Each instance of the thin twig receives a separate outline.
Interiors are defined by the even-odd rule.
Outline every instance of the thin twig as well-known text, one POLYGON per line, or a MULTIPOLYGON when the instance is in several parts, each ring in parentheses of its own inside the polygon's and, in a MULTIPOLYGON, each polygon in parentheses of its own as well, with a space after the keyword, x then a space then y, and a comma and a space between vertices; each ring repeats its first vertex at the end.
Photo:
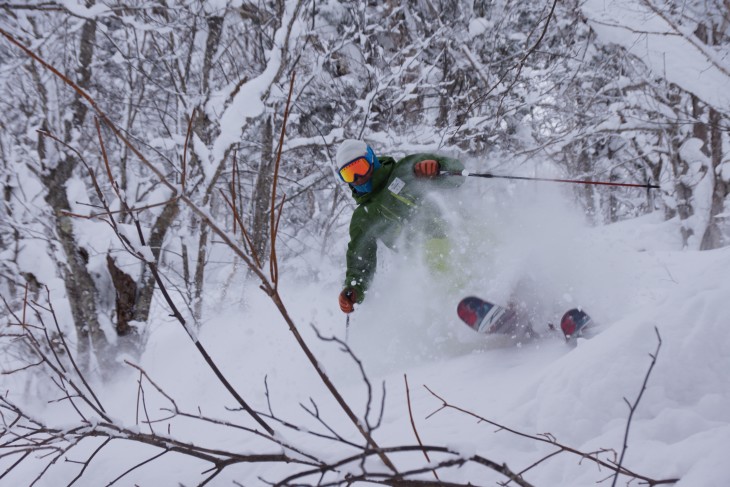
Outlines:
POLYGON ((54 324, 58 333, 59 338, 69 360, 77 376, 94 400, 99 409, 104 413, 107 413, 100 400, 96 395, 78 366, 75 360, 65 337, 61 330, 51 299, 49 287, 45 286, 47 297, 47 301, 49 304, 49 311, 53 319, 54 324))
POLYGON ((378 421, 374 427, 370 423, 370 416, 373 399, 373 388, 366 372, 362 360, 358 357, 347 343, 335 336, 327 337, 323 336, 315 325, 311 324, 318 338, 323 341, 336 343, 341 347, 341 351, 347 354, 357 366, 366 389, 366 405, 364 417, 369 432, 374 431, 380 423, 383 415, 384 407, 382 402, 385 398, 385 389, 383 381, 383 396, 382 396, 380 412, 378 416, 378 421))
POLYGON ((238 210, 236 203, 236 197, 237 193, 236 189, 237 173, 237 153, 234 149, 231 159, 231 180, 229 184, 229 188, 231 197, 231 206, 233 214, 233 227, 232 232, 234 236, 237 231, 237 223, 239 219, 238 210))
POLYGON ((224 200, 229 206, 234 213, 234 221, 237 221, 242 231, 244 238, 244 243, 246 246, 246 250, 251 253, 255 263, 258 268, 263 267, 259 259, 258 254, 252 242, 248 231, 247 231, 233 202, 229 201, 224 192, 220 190, 221 195, 224 200))
MULTIPOLYGON (((419 481, 406 480, 405 476, 420 474, 436 469, 454 466, 460 466, 469 462, 473 462, 484 466, 503 475, 516 483, 521 487, 534 487, 530 483, 520 477, 505 464, 500 464, 478 455, 466 457, 443 446, 418 445, 407 445, 382 449, 383 454, 423 451, 451 455, 457 457, 440 462, 434 467, 426 467, 400 472, 396 474, 385 472, 365 472, 358 476, 349 476, 345 479, 338 480, 330 484, 321 483, 317 485, 339 485, 345 483, 349 484, 355 481, 360 480, 396 486, 401 485, 418 485, 419 481)), ((301 478, 326 472, 334 471, 345 465, 360 461, 366 458, 379 454, 377 450, 367 450, 331 464, 314 469, 298 472, 274 484, 275 486, 300 485, 292 481, 301 478)), ((437 485, 442 485, 440 480, 437 485)))
POLYGON ((81 478, 93 459, 111 440, 111 438, 107 438, 102 444, 98 446, 85 462, 84 462, 81 470, 75 478, 69 483, 67 487, 71 487, 77 481, 81 478))
POLYGON ((270 241, 271 245, 270 266, 270 277, 275 291, 278 286, 278 266, 276 250, 276 237, 277 229, 276 214, 275 210, 276 206, 276 193, 278 182, 280 164, 289 112, 289 108, 294 87, 295 75, 295 71, 292 71, 289 90, 282 123, 273 178, 271 196, 270 223, 270 230, 271 234, 270 241))
POLYGON ((158 454, 151 457, 146 460, 139 463, 128 469, 121 474, 109 483, 105 487, 110 487, 118 481, 133 471, 159 458, 169 452, 170 450, 166 449, 158 454))
POLYGON ((124 213, 128 211, 138 213, 146 210, 164 206, 180 198, 176 197, 157 203, 141 206, 139 207, 133 206, 128 209, 112 210, 101 213, 92 213, 88 215, 84 215, 64 210, 59 211, 60 214, 71 217, 84 219, 88 220, 101 218, 110 215, 108 214, 114 215, 124 213))
POLYGON ((196 112, 196 109, 193 109, 188 123, 183 151, 183 156, 181 164, 181 193, 185 193, 186 178, 187 166, 187 150, 192 134, 192 127, 196 112))
POLYGON ((628 438, 634 414, 645 391, 652 371, 656 363, 659 352, 662 345, 662 341, 661 336, 657 327, 654 327, 658 342, 654 353, 649 355, 652 359, 650 364, 644 377, 641 389, 633 404, 631 404, 625 397, 624 400, 629 408, 629 414, 624 434, 623 445, 617 465, 614 478, 613 477, 612 487, 615 487, 622 468, 623 461, 628 447, 628 438))
MULTIPOLYGON (((424 447, 422 442, 415 423, 412 411, 410 396, 410 392, 406 373, 404 376, 407 403, 410 420, 411 425, 419 446, 424 447)), ((428 463, 432 462, 427 452, 424 448, 423 453, 428 463)), ((440 479, 436 470, 433 470, 433 474, 437 480, 441 480, 440 479)))

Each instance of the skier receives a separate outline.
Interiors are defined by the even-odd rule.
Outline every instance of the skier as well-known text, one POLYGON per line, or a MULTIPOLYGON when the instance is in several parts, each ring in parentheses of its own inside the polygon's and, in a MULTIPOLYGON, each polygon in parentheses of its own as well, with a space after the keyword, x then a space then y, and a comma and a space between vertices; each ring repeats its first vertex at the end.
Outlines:
POLYGON ((339 306, 344 313, 352 313, 355 305, 363 301, 376 268, 377 256, 377 239, 394 250, 399 240, 412 242, 412 237, 420 234, 426 239, 424 245, 426 262, 435 270, 445 270, 445 258, 449 252, 449 246, 440 212, 435 202, 426 198, 430 192, 444 188, 455 188, 461 185, 465 178, 438 177, 441 170, 461 172, 464 168, 460 161, 452 158, 427 153, 411 154, 397 161, 389 156, 376 156, 372 148, 361 140, 347 139, 339 146, 336 157, 339 178, 350 186, 357 206, 352 215, 349 229, 350 237, 347 252, 347 266, 344 287, 339 296, 339 306))

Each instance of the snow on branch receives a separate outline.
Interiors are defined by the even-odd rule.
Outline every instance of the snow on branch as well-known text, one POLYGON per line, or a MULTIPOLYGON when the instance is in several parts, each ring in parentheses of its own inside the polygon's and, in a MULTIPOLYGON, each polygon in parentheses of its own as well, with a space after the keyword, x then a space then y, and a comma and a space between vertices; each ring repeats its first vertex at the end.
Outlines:
POLYGON ((599 0, 589 0, 582 5, 582 10, 592 28, 603 42, 619 45, 640 59, 657 75, 693 94, 706 103, 725 113, 730 113, 730 69, 721 63, 711 51, 649 0, 625 0, 610 2, 599 0))

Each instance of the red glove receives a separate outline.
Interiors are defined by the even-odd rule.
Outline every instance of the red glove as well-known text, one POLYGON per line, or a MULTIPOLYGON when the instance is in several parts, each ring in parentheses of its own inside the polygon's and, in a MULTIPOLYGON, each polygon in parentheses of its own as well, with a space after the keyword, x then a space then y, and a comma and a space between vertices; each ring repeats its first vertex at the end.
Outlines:
POLYGON ((414 166, 414 172, 417 177, 433 177, 439 174, 440 166, 438 162, 434 160, 422 160, 424 161, 417 162, 414 166))
POLYGON ((339 303, 341 310, 345 313, 350 313, 354 311, 354 305, 357 300, 355 289, 347 288, 340 293, 339 298, 339 303))

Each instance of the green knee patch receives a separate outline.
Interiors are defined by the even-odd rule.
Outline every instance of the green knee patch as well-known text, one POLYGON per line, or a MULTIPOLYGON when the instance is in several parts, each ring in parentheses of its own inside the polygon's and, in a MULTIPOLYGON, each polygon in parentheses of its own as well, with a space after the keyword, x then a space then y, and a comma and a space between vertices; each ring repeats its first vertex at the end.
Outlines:
POLYGON ((451 246, 449 240, 445 238, 433 238, 426 241, 424 245, 425 259, 427 265, 432 271, 440 273, 446 273, 450 271, 449 257, 451 250, 451 246))

